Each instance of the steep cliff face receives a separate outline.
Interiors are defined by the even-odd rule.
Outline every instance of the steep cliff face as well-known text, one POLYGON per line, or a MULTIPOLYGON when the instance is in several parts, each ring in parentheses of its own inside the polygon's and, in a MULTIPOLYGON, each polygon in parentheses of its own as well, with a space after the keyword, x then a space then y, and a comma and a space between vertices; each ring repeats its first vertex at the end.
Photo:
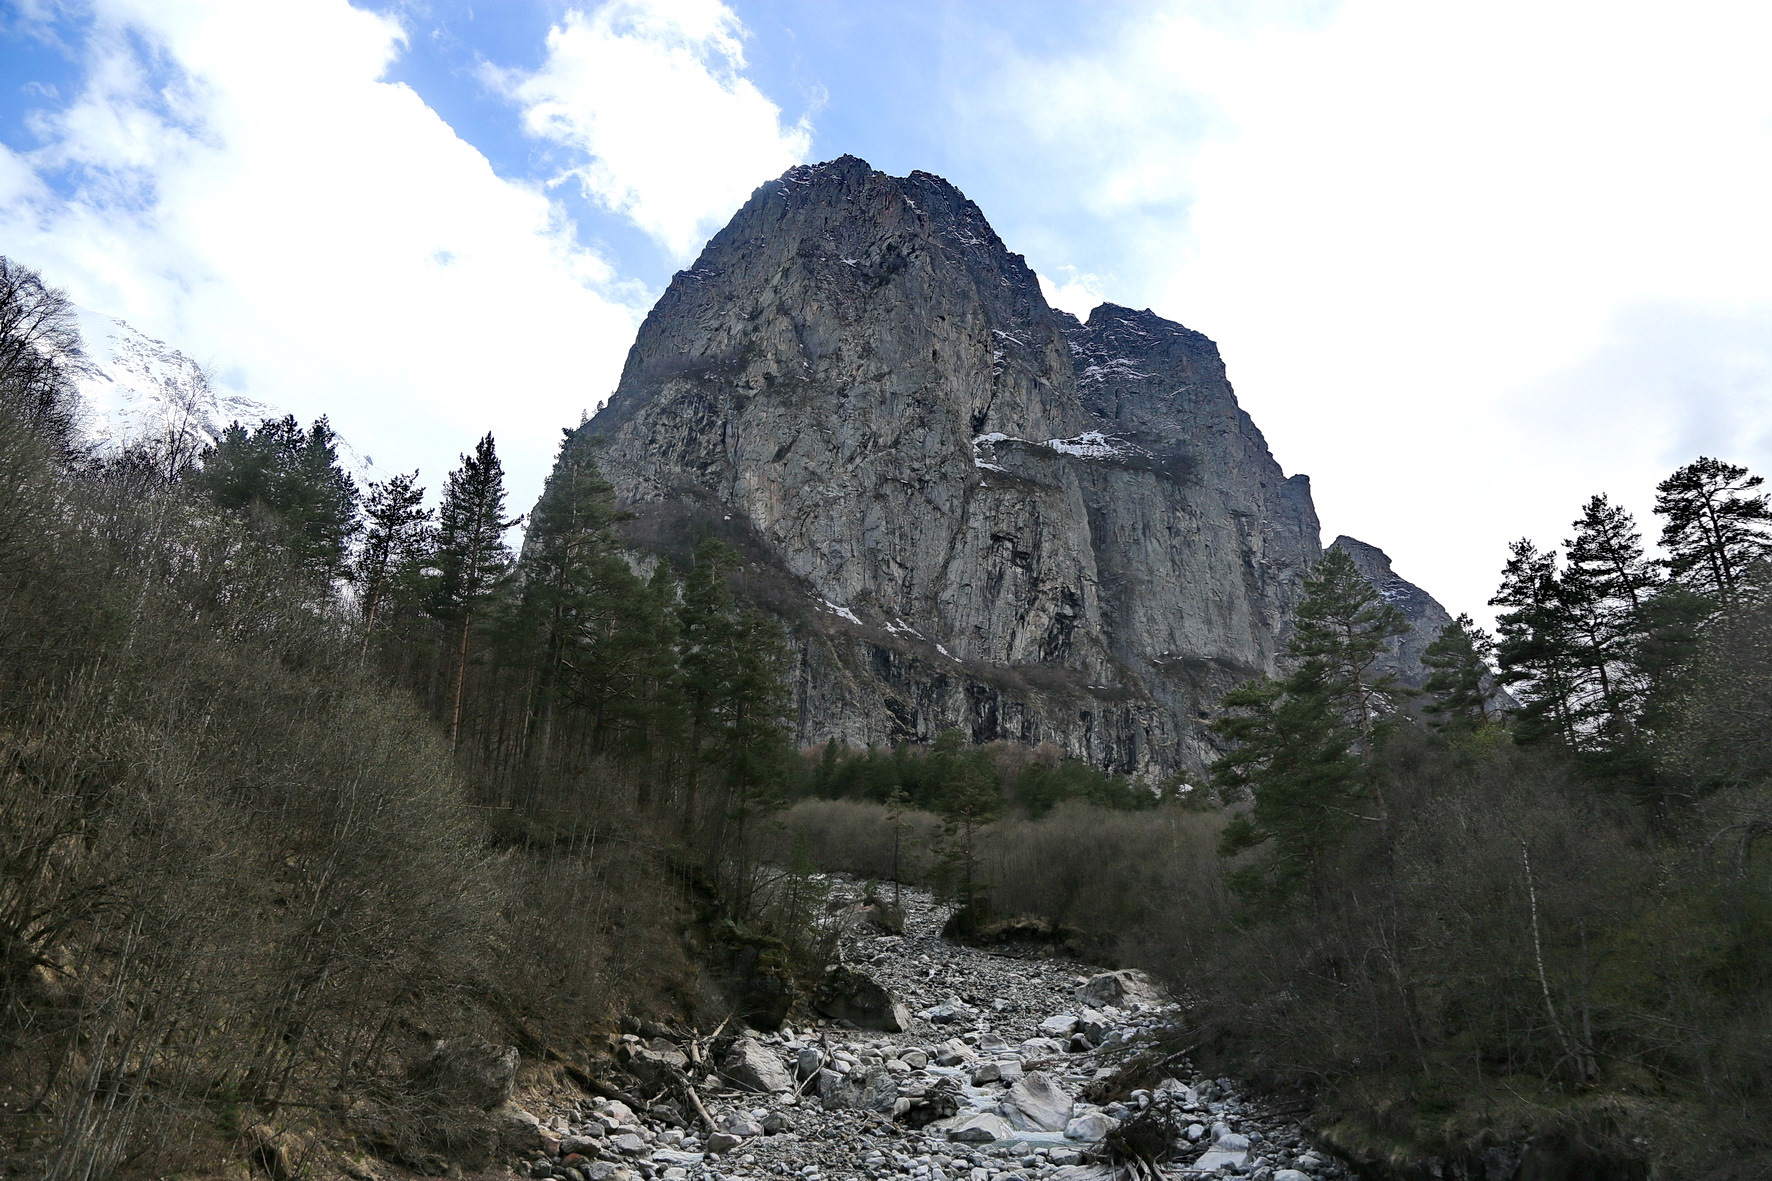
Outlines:
POLYGON ((1098 765, 1121 770, 1198 770, 1212 753, 1202 719, 1224 688, 1274 666, 1286 617, 1320 545, 1307 479, 1284 475, 1234 396, 1213 343, 1147 312, 1103 305, 1084 324, 1047 306, 1025 261, 1005 248, 975 206, 944 180, 922 172, 895 179, 850 156, 764 184, 690 269, 677 275, 642 327, 614 398, 582 431, 601 440, 603 466, 636 516, 629 536, 639 547, 682 552, 706 531, 728 538, 746 555, 745 589, 788 622, 797 646, 800 739, 889 742, 961 727, 977 740, 1052 741, 1098 765))
POLYGON ((1382 549, 1344 535, 1336 537, 1330 548, 1345 550, 1361 574, 1379 593, 1384 600, 1401 611, 1410 629, 1389 641, 1389 653, 1380 660, 1380 669, 1396 677, 1403 686, 1419 688, 1426 683, 1430 671, 1421 662, 1426 649, 1452 621, 1452 616, 1429 593, 1395 574, 1390 558, 1382 549))

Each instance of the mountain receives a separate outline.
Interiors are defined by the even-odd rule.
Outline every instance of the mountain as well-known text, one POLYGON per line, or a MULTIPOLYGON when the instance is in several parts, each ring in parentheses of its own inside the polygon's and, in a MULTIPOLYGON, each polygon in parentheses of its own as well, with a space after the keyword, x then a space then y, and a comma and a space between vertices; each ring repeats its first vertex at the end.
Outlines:
MULTIPOLYGON (((75 366, 88 439, 101 453, 119 450, 133 443, 182 439, 197 449, 215 442, 229 423, 237 421, 250 426, 269 418, 282 417, 284 411, 257 399, 216 387, 198 362, 168 343, 145 335, 123 320, 77 306, 76 312, 84 353, 75 366)), ((386 475, 343 439, 338 440, 339 460, 360 485, 386 475)))
POLYGON ((798 738, 865 744, 927 739, 953 726, 979 741, 1049 742, 1108 770, 1197 774, 1217 751, 1205 721, 1226 688, 1276 667, 1289 615, 1321 544, 1307 477, 1285 475, 1234 395, 1216 346, 1203 335, 1149 313, 1104 303, 1084 322, 1048 307, 1024 258, 1007 250, 976 206, 945 180, 924 172, 893 178, 848 155, 763 184, 688 270, 678 273, 641 327, 613 398, 581 429, 633 515, 627 538, 640 549, 682 556, 707 532, 728 539, 745 556, 744 591, 783 619, 795 640, 798 738))

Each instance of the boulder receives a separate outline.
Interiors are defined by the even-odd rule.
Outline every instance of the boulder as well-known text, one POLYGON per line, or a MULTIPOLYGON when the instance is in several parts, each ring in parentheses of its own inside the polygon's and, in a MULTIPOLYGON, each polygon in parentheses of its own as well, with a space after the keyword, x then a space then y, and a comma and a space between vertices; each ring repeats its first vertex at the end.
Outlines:
POLYGON ((1104 1138, 1107 1134, 1120 1126, 1119 1120, 1100 1112, 1088 1112, 1072 1119, 1064 1126, 1064 1133, 1067 1139, 1091 1142, 1097 1142, 1104 1138))
MULTIPOLYGON (((488 1117, 498 1131, 501 1147, 506 1155, 532 1158, 549 1150, 551 1138, 543 1132, 538 1117, 514 1104, 504 1104, 490 1112, 488 1117)), ((595 1156, 595 1152, 585 1152, 586 1156, 595 1156)))
POLYGON ((1015 1133, 1006 1121, 994 1113, 981 1112, 964 1118, 955 1126, 948 1128, 947 1135, 950 1141, 962 1143, 989 1143, 1010 1138, 1015 1133))
POLYGON ((976 1024, 978 1015, 976 1010, 955 998, 951 998, 935 1006, 920 1011, 916 1015, 935 1024, 951 1024, 963 1029, 970 1029, 976 1024))
POLYGON ((870 926, 888 935, 903 935, 905 927, 905 913, 901 906, 880 898, 871 898, 866 900, 858 913, 861 919, 870 926))
POLYGON ((444 1106, 465 1107, 489 1111, 509 1101, 514 1091, 519 1055, 515 1047, 495 1045, 473 1036, 436 1041, 427 1055, 409 1069, 409 1078, 414 1094, 444 1106))
POLYGON ((1124 969, 1096 974, 1076 990, 1076 997, 1083 1004, 1098 1008, 1110 1006, 1125 1007, 1134 1003, 1154 1005, 1163 1003, 1164 997, 1162 986, 1146 973, 1135 969, 1124 969))
POLYGON ((961 1040, 954 1038, 943 1042, 936 1047, 935 1060, 938 1065, 948 1067, 962 1066, 975 1060, 977 1056, 973 1050, 961 1040))
POLYGON ((812 1001, 816 1011, 830 1018, 848 1021, 858 1028, 900 1033, 909 1027, 910 1016, 908 1008, 881 985, 863 973, 839 964, 827 972, 813 992, 812 1001))
POLYGON ((1010 1088, 1007 1103, 1034 1129, 1045 1131, 1062 1131, 1070 1121, 1074 1106, 1073 1098, 1052 1078, 1043 1072, 1035 1071, 1027 1074, 1010 1088))
POLYGON ((1038 1027, 1043 1035, 1057 1039, 1066 1039, 1077 1029, 1078 1017, 1073 1014, 1057 1014, 1044 1019, 1038 1027))
POLYGON ((1214 1147, 1204 1154, 1189 1167, 1195 1172, 1212 1173, 1227 1165, 1239 1171, 1246 1167, 1248 1160, 1248 1153, 1246 1149, 1236 1150, 1227 1150, 1214 1147))
POLYGON ((1092 1008, 1084 1008, 1078 1018, 1074 1032, 1082 1034, 1093 1044, 1100 1044, 1107 1033, 1114 1027, 1106 1016, 1092 1008))
POLYGON ((764 1093, 787 1091, 793 1084, 786 1069, 774 1052, 752 1038, 747 1037, 737 1040, 721 1064, 723 1074, 732 1082, 743 1089, 764 1093))
POLYGON ((822 1071, 818 1077, 819 1096, 822 1106, 827 1110, 853 1109, 881 1113, 891 1112, 898 1097, 897 1083, 884 1067, 873 1066, 843 1075, 830 1071, 822 1071))
POLYGON ((728 1111, 718 1120, 719 1130, 744 1138, 762 1135, 764 1131, 763 1127, 746 1113, 738 1111, 728 1111))

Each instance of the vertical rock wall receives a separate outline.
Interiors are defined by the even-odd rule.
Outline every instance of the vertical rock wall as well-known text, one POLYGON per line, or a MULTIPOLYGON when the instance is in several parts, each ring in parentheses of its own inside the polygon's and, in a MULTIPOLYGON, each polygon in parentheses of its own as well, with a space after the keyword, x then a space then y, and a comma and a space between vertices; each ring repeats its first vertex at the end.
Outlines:
POLYGON ((708 531, 732 541, 746 557, 745 591, 784 619, 796 640, 799 738, 863 743, 925 738, 956 725, 978 740, 1052 741, 1097 765, 1123 771, 1196 772, 1212 754, 1202 719, 1224 688, 1275 666, 1285 620, 1320 546, 1307 478, 1285 476, 1233 395, 1215 346, 1203 336, 1150 314, 1103 304, 1084 324, 1047 306, 1024 259, 1007 251, 975 206, 944 180, 921 172, 895 179, 850 156, 764 184, 689 270, 679 273, 641 328, 614 399, 581 430, 600 441, 603 468, 636 516, 629 533, 636 546, 681 554, 708 531))

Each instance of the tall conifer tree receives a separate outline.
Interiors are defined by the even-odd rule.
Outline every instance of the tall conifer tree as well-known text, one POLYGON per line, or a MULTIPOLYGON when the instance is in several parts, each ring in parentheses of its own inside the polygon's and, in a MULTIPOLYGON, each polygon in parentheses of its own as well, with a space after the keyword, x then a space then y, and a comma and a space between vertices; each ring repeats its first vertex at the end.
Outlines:
POLYGON ((1422 663, 1432 671, 1423 688, 1433 699, 1425 707, 1426 712, 1435 716, 1437 725, 1477 730, 1490 720, 1490 700, 1493 672, 1489 664, 1495 641, 1466 614, 1461 614, 1446 626, 1423 652, 1422 663))
POLYGON ((1677 470, 1658 486, 1655 512, 1665 519, 1660 543, 1668 553, 1667 564, 1671 577, 1686 587, 1719 603, 1734 599, 1747 588, 1749 571, 1772 555, 1772 497, 1754 491, 1764 484, 1763 477, 1749 474, 1748 469, 1706 456, 1677 470))
POLYGON ((512 556, 502 537, 519 519, 505 519, 503 473, 490 432, 479 441, 473 455, 463 455, 461 465, 449 475, 438 514, 435 561, 440 574, 432 608, 433 613, 454 627, 455 635, 449 733, 452 746, 458 741, 472 627, 478 613, 508 572, 512 556))
POLYGON ((1323 555, 1305 586, 1288 649, 1295 670, 1282 681, 1266 679, 1239 687, 1223 698, 1224 707, 1241 711, 1215 720, 1213 729, 1236 745, 1212 766, 1215 784, 1228 792, 1253 794, 1253 810, 1227 827, 1220 849, 1226 856, 1264 845, 1271 850, 1266 860, 1237 874, 1247 889, 1287 899, 1308 885, 1314 893, 1321 884, 1325 861, 1352 821, 1363 816, 1361 799, 1369 799, 1377 814, 1366 818, 1386 825, 1386 805, 1369 763, 1394 678, 1378 670, 1390 640, 1408 628, 1400 611, 1384 601, 1344 551, 1334 548, 1323 555))
POLYGON ((365 528, 363 542, 354 567, 364 620, 365 646, 376 624, 382 606, 400 575, 422 555, 429 543, 431 511, 421 507, 425 490, 416 484, 417 471, 372 483, 364 503, 365 528))

